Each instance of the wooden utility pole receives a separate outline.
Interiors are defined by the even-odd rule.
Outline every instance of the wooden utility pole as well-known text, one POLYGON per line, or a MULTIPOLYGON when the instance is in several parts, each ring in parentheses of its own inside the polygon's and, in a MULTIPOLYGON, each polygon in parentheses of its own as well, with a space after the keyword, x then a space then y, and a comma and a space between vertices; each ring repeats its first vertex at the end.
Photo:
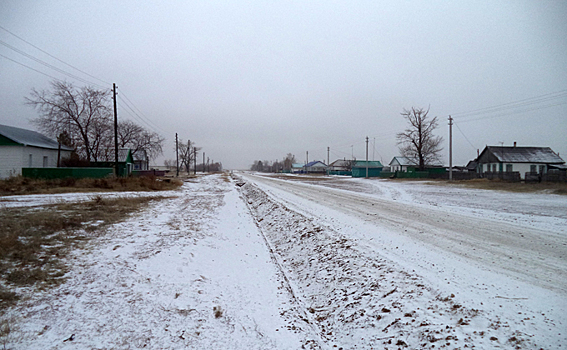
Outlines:
POLYGON ((330 163, 329 162, 329 157, 330 147, 327 147, 327 167, 330 163))
POLYGON ((176 132, 176 177, 180 176, 179 175, 179 157, 178 153, 179 149, 178 144, 178 135, 176 132))
POLYGON ((453 176, 452 161, 452 131, 453 119, 450 115, 449 118, 449 164, 449 181, 452 181, 453 176))
POLYGON ((196 161, 197 151, 195 146, 193 147, 194 155, 194 175, 196 175, 196 161))
POLYGON ((203 152, 203 168, 202 170, 204 174, 205 172, 205 152, 203 152))
POLYGON ((369 176, 369 172, 368 157, 368 145, 369 139, 367 135, 366 140, 366 176, 367 180, 369 176))
POLYGON ((117 111, 116 90, 116 85, 117 84, 113 83, 113 96, 114 118, 114 128, 115 160, 115 175, 118 176, 118 161, 119 163, 118 154, 118 132, 117 130, 118 126, 117 111))

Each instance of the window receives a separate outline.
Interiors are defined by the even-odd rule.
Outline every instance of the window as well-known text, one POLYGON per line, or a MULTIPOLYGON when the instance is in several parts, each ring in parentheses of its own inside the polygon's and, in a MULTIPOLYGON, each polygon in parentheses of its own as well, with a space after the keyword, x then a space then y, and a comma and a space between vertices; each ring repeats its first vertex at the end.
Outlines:
POLYGON ((506 172, 512 172, 513 170, 513 165, 511 164, 506 164, 506 172))
POLYGON ((540 165, 539 168, 539 173, 542 174, 545 172, 545 165, 540 165))
POLYGON ((43 165, 44 169, 46 167, 48 167, 48 156, 43 156, 43 165))
POLYGON ((532 173, 536 173, 537 171, 537 166, 535 165, 531 165, 530 168, 530 172, 532 173))
POLYGON ((492 167, 492 172, 496 173, 497 171, 497 164, 493 164, 492 167))
POLYGON ((29 156, 28 167, 29 167, 31 168, 33 163, 32 162, 32 158, 33 160, 32 154, 29 154, 29 156))

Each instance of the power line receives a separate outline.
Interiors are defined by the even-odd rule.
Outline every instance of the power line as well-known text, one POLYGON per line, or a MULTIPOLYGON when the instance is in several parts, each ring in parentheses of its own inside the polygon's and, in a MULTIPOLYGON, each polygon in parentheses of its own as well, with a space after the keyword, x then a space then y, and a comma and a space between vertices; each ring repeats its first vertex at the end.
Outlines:
POLYGON ((544 109, 556 106, 563 105, 567 104, 567 100, 566 102, 557 103, 555 104, 551 104, 543 106, 535 107, 527 109, 512 111, 495 115, 489 116, 480 117, 472 119, 465 120, 459 121, 462 123, 466 123, 474 121, 489 119, 498 118, 511 115, 523 113, 531 111, 544 109))
POLYGON ((46 76, 56 80, 61 80, 57 78, 46 73, 40 71, 15 60, 1 54, 0 55, 0 56, 13 62, 29 69, 46 76))
POLYGON ((111 85, 111 83, 107 82, 92 75, 66 62, 58 58, 44 50, 31 43, 5 28, 1 26, 0 27, 0 28, 8 33, 24 42, 45 54, 70 67, 86 75, 103 83, 107 85, 111 85))
POLYGON ((453 122, 453 126, 454 124, 466 140, 471 146, 474 149, 472 150, 476 150, 476 148, 463 132, 458 125, 458 124, 454 122, 454 119, 453 122))
MULTIPOLYGON (((148 120, 139 115, 129 103, 119 95, 118 96, 118 97, 123 104, 133 113, 133 117, 135 115, 137 119, 141 121, 146 124, 149 128, 157 132, 156 127, 153 123, 149 122, 148 120)), ((160 131, 165 133, 165 131, 158 127, 157 127, 160 131)))
POLYGON ((64 70, 54 66, 23 51, 16 48, 1 40, 0 39, 0 44, 26 57, 39 63, 60 73, 84 83, 95 85, 100 87, 104 86, 86 80, 64 70))
MULTIPOLYGON (((567 98, 567 90, 562 90, 529 98, 488 107, 473 110, 465 112, 455 113, 451 113, 451 115, 456 116, 460 119, 478 116, 479 115, 493 113, 520 108, 551 101, 564 98, 567 98)), ((554 105, 549 105, 547 106, 536 107, 525 110, 517 110, 519 114, 520 112, 541 109, 554 105)))
POLYGON ((147 123, 149 123, 153 125, 156 128, 160 130, 165 133, 166 133, 162 128, 161 130, 160 126, 152 122, 151 119, 144 115, 144 114, 128 97, 124 92, 123 90, 118 90, 120 91, 122 96, 129 102, 131 106, 139 112, 139 115, 137 112, 136 114, 147 121, 147 123))

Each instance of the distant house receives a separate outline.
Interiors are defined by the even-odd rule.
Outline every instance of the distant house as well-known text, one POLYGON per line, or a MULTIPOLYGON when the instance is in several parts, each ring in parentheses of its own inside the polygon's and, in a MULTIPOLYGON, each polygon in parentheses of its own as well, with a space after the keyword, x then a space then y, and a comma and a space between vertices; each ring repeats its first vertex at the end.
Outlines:
POLYGON ((300 163, 294 163, 292 164, 291 173, 303 173, 305 171, 304 166, 304 164, 300 163))
POLYGON ((397 156, 393 158, 389 164, 390 166, 391 172, 395 172, 398 171, 403 172, 407 172, 409 167, 413 168, 417 167, 416 163, 409 159, 410 158, 399 156, 397 156))
POLYGON ((384 166, 378 161, 355 161, 352 168, 352 177, 366 177, 367 173, 368 168, 368 177, 379 177, 382 170, 384 166))
POLYGON ((143 149, 136 152, 132 155, 133 159, 133 170, 140 171, 150 170, 149 169, 149 158, 147 154, 146 150, 143 149))
POLYGON ((73 150, 73 148, 61 145, 56 141, 49 138, 37 132, 29 130, 4 125, 0 125, 0 177, 2 179, 22 174, 22 168, 54 168, 58 166, 58 159, 68 158, 73 150))
POLYGON ((320 161, 314 161, 307 163, 304 167, 306 173, 326 173, 327 169, 327 165, 320 161))
POLYGON ((519 147, 515 146, 486 146, 477 159, 477 171, 480 173, 486 173, 519 172, 521 178, 524 179, 526 173, 537 174, 541 175, 548 172, 548 170, 553 169, 561 170, 567 168, 564 160, 549 147, 519 147))
POLYGON ((327 173, 331 175, 352 175, 351 171, 353 160, 339 159, 338 159, 328 165, 327 169, 327 173))

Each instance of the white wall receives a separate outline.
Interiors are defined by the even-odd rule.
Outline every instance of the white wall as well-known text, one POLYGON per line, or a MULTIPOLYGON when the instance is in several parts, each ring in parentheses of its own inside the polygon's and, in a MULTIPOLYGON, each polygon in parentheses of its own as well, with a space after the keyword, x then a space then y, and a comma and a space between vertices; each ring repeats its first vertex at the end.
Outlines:
MULTIPOLYGON (((14 146, 0 146, 0 178, 7 178, 11 176, 21 175, 21 168, 35 167, 39 168, 44 167, 57 167, 57 162, 58 150, 38 148, 36 147, 14 146), (44 157, 47 157, 47 163, 44 165, 44 157), (31 167, 30 164, 30 153, 31 155, 31 167)), ((69 156, 71 151, 61 151, 61 160, 69 156)))
POLYGON ((22 150, 23 147, 19 146, 0 146, 0 179, 2 179, 21 174, 22 150))
MULTIPOLYGON (((531 171, 531 165, 536 165, 536 172, 539 172, 540 165, 544 165, 543 173, 547 171, 547 166, 543 164, 520 163, 503 163, 503 171, 506 172, 506 164, 512 164, 512 172, 519 172, 521 179, 525 179, 525 173, 531 171)), ((489 163, 487 164, 483 164, 482 166, 481 172, 492 172, 492 164, 496 164, 497 172, 501 171, 500 170, 500 163, 489 163)))

